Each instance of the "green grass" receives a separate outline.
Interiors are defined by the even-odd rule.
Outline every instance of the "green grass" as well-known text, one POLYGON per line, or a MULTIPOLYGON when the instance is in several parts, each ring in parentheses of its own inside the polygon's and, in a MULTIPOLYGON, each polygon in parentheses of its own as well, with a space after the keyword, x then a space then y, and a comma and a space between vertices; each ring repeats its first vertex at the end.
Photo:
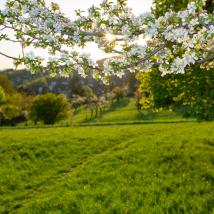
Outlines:
POLYGON ((128 124, 135 123, 168 122, 172 122, 195 121, 195 119, 191 118, 187 119, 182 117, 181 113, 178 110, 177 112, 173 111, 165 110, 157 112, 155 112, 151 110, 144 110, 138 111, 136 108, 134 99, 126 98, 118 102, 115 102, 107 108, 105 112, 101 115, 97 117, 90 118, 90 112, 85 109, 82 109, 78 111, 78 113, 73 115, 72 119, 71 119, 73 124, 82 123, 111 124, 119 124, 126 123, 128 124))
MULTIPOLYGON (((184 118, 181 113, 181 110, 179 109, 176 111, 171 111, 167 109, 164 109, 160 111, 153 111, 152 109, 142 110, 137 110, 135 104, 135 100, 132 98, 125 98, 119 101, 109 104, 102 113, 95 117, 95 116, 91 117, 91 112, 85 107, 80 108, 76 113, 73 112, 69 118, 65 120, 59 121, 54 125, 51 125, 51 127, 57 127, 80 126, 86 126, 93 125, 91 126, 110 125, 120 125, 139 124, 162 123, 177 123, 190 122, 194 122, 197 120, 194 118, 184 118)), ((17 127, 29 127, 27 128, 33 127, 37 127, 43 128, 48 126, 41 123, 35 124, 29 121, 22 123, 18 124, 17 127)))
MULTIPOLYGON (((26 129, 18 128, 0 129, 0 213, 40 214, 77 213, 110 213, 125 213, 146 213, 186 213, 190 214, 205 213, 214 213, 214 123, 193 123, 178 124, 157 124, 135 125, 91 127, 47 128, 36 128, 26 129)), ((116 110, 106 114, 103 119, 109 114, 113 114, 116 110)))

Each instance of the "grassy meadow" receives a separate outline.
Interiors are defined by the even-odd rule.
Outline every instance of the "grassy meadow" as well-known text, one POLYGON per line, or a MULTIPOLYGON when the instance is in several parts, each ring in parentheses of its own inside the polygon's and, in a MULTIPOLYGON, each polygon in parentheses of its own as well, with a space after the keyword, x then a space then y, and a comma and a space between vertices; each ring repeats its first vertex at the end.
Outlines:
POLYGON ((73 116, 77 126, 63 127, 31 127, 0 128, 0 213, 40 214, 77 213, 126 214, 147 213, 186 213, 190 214, 205 213, 214 213, 214 122, 208 122, 198 123, 191 119, 186 120, 174 112, 165 111, 157 113, 149 112, 138 112, 129 101, 124 101, 110 108, 99 118, 86 121, 87 112, 83 110, 73 116), (150 124, 133 124, 138 121, 152 123, 150 124), (78 122, 85 123, 84 127, 78 126, 78 122), (87 126, 87 122, 92 123, 97 126, 87 126))
POLYGON ((85 109, 81 109, 76 113, 78 114, 73 114, 71 121, 72 124, 86 123, 87 124, 91 123, 94 124, 129 124, 159 122, 159 123, 164 122, 164 123, 169 122, 192 122, 196 120, 193 118, 186 118, 182 117, 180 110, 176 111, 164 110, 157 112, 152 111, 154 110, 142 110, 138 111, 136 108, 134 99, 126 98, 123 99, 117 102, 112 103, 100 116, 96 117, 90 117, 90 114, 89 110, 85 109))

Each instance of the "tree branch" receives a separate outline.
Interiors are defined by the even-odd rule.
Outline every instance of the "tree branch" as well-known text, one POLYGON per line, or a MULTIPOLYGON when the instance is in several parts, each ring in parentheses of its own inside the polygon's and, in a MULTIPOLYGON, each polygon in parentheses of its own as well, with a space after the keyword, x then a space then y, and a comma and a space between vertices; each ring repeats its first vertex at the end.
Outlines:
POLYGON ((212 53, 213 54, 214 53, 214 49, 204 49, 203 51, 208 53, 212 53))
POLYGON ((212 56, 208 56, 207 58, 196 61, 196 64, 200 64, 204 63, 208 61, 214 60, 214 55, 210 55, 212 56))
POLYGON ((0 51, 0 55, 4 56, 5 57, 15 60, 18 60, 20 58, 13 57, 8 55, 1 52, 0 51))
POLYGON ((4 26, 4 27, 0 29, 0 31, 2 31, 6 29, 7 27, 8 26, 4 26))
POLYGON ((123 67, 125 69, 127 69, 138 65, 144 62, 149 59, 154 55, 164 48, 165 48, 166 44, 161 45, 159 48, 158 48, 153 51, 147 56, 142 59, 141 59, 138 61, 134 63, 123 67))
POLYGON ((123 53, 124 52, 114 49, 112 49, 112 53, 113 51, 114 53, 122 55, 123 53))

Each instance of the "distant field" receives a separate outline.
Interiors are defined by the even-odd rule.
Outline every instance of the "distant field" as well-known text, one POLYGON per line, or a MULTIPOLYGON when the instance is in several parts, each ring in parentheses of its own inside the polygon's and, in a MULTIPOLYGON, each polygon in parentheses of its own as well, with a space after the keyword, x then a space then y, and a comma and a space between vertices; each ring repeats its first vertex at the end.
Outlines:
MULTIPOLYGON (((89 127, 47 128, 34 128, 30 129, 6 128, 0 129, 0 213, 40 214, 51 213, 92 213, 117 213, 146 213, 189 213, 214 213, 214 123, 202 123, 191 122, 179 124, 156 124, 89 127)), ((107 115, 102 118, 106 121, 111 121, 107 115)))

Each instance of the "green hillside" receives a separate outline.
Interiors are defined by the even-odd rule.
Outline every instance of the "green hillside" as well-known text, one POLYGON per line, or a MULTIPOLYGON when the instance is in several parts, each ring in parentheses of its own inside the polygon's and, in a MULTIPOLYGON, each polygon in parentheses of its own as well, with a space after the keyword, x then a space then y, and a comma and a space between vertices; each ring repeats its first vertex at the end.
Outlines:
POLYGON ((137 110, 136 106, 135 105, 135 100, 131 98, 126 98, 122 100, 117 102, 113 103, 107 107, 104 113, 97 117, 90 117, 90 111, 86 109, 82 109, 72 116, 71 120, 73 124, 77 123, 110 124, 119 124, 124 123, 128 124, 133 123, 140 123, 163 122, 180 122, 195 121, 195 119, 191 118, 184 118, 179 110, 177 111, 164 110, 164 109, 160 111, 146 110, 137 110))

